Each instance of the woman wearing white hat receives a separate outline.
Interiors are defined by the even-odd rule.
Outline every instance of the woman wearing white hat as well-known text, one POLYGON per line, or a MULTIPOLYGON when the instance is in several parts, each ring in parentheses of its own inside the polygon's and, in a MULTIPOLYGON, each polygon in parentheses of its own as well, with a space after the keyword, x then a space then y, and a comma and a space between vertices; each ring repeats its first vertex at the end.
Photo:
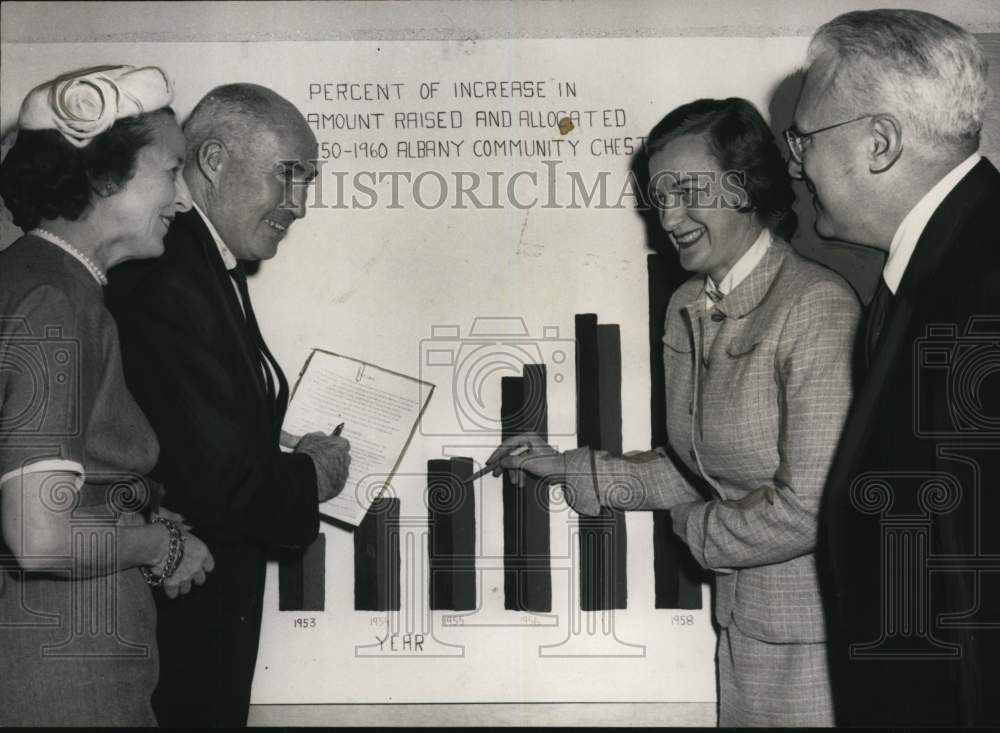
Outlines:
POLYGON ((161 255, 164 235, 174 214, 192 205, 181 174, 185 141, 170 107, 174 91, 163 71, 155 67, 105 66, 66 74, 29 92, 20 109, 17 140, 3 162, 0 195, 25 235, 0 254, 0 634, 0 725, 156 725, 149 702, 158 674, 152 585, 175 597, 204 582, 213 562, 209 552, 177 515, 156 512, 157 486, 143 477, 157 463, 157 438, 125 386, 116 329, 102 299, 107 270, 121 261, 161 255))

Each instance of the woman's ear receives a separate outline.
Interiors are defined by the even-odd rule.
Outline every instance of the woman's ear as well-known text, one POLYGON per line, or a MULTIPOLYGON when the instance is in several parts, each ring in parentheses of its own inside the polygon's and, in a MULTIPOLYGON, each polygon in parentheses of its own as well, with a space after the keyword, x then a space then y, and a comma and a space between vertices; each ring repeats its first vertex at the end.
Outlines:
POLYGON ((122 190, 122 186, 118 185, 112 181, 106 180, 92 180, 91 187, 95 194, 101 198, 108 198, 122 190))

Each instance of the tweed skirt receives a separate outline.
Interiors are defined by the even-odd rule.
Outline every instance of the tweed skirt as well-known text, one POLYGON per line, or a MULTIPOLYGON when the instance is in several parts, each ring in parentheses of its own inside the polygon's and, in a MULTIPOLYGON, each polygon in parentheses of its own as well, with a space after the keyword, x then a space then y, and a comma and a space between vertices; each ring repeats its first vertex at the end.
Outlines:
POLYGON ((797 726, 833 726, 834 719, 825 643, 770 643, 746 636, 733 624, 720 631, 718 654, 719 686, 719 727, 762 726, 776 727, 797 726))

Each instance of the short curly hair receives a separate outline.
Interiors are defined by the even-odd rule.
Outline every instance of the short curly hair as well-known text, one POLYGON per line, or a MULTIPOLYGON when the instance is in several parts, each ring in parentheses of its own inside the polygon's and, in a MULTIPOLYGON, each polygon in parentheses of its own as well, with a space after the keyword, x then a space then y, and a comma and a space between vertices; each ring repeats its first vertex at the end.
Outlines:
POLYGON ((174 116, 173 109, 165 108, 117 120, 111 128, 96 136, 83 148, 73 147, 57 130, 18 130, 16 140, 0 166, 0 195, 16 226, 26 232, 36 227, 41 221, 58 218, 77 220, 89 209, 94 196, 108 195, 102 191, 109 183, 116 189, 123 187, 134 175, 139 150, 153 140, 153 120, 160 115, 174 116))
POLYGON ((748 205, 763 223, 784 239, 790 239, 797 227, 797 216, 792 208, 796 198, 784 158, 767 123, 752 103, 742 98, 731 97, 722 100, 700 99, 678 107, 667 114, 649 133, 646 144, 647 154, 651 157, 679 137, 686 135, 705 135, 712 153, 723 171, 739 171, 749 200, 748 205))

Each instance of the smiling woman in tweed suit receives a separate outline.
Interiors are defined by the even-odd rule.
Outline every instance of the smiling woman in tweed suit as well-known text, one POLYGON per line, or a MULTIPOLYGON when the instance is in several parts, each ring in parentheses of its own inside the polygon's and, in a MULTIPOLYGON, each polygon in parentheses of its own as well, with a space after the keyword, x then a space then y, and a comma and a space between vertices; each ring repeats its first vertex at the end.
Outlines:
POLYGON ((502 459, 503 468, 520 469, 564 484, 568 500, 580 514, 596 515, 602 506, 628 510, 670 509, 674 530, 686 541, 698 563, 716 573, 715 615, 721 630, 718 653, 721 726, 832 725, 833 719, 825 652, 823 617, 814 559, 819 498, 850 400, 850 357, 859 306, 851 289, 838 275, 798 255, 784 239, 794 231, 793 195, 783 159, 765 122, 749 101, 734 99, 700 100, 671 111, 648 136, 651 184, 661 212, 661 222, 678 251, 682 267, 697 274, 676 290, 668 306, 664 342, 669 448, 620 457, 584 448, 559 454, 535 436, 513 438, 497 450, 493 459, 528 441, 531 451, 502 459))

